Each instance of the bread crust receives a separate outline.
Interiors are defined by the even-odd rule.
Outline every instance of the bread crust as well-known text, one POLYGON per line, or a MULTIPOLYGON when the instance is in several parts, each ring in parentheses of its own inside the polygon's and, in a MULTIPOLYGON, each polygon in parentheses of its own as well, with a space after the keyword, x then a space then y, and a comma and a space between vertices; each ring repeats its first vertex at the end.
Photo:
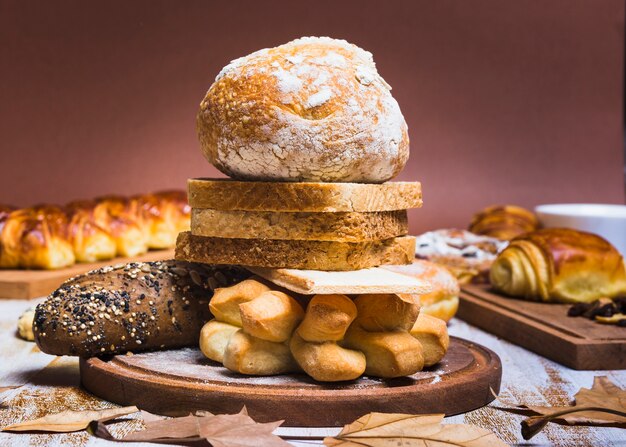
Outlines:
POLYGON ((348 212, 332 213, 308 213, 298 212, 288 213, 270 212, 224 211, 205 209, 194 209, 192 213, 191 230, 192 235, 211 237, 255 239, 310 240, 348 242, 358 242, 379 240, 408 234, 408 221, 406 211, 373 212, 369 213, 348 212))
POLYGON ((422 190, 420 182, 389 182, 381 184, 334 183, 304 182, 299 183, 277 182, 245 182, 227 179, 196 178, 188 180, 188 189, 189 203, 192 208, 224 210, 291 212, 375 212, 405 210, 422 207, 422 190))
POLYGON ((222 268, 175 261, 157 262, 124 264, 112 267, 105 267, 68 280, 42 303, 37 306, 33 326, 36 342, 43 352, 56 355, 73 355, 88 357, 105 354, 116 354, 166 348, 197 345, 201 326, 209 317, 208 302, 212 295, 211 283, 230 285, 248 276, 248 271, 231 267, 222 268))
POLYGON ((385 264, 405 264, 412 261, 414 250, 414 238, 405 236, 379 241, 355 243, 320 241, 293 241, 277 240, 210 238, 193 235, 189 232, 181 232, 178 237, 176 251, 176 259, 202 263, 253 266, 262 267, 305 269, 334 271, 357 270, 385 264))
POLYGON ((322 37, 305 37, 274 48, 261 50, 233 61, 220 72, 201 103, 197 119, 197 130, 204 155, 215 166, 230 177, 248 180, 351 182, 380 183, 396 176, 408 161, 409 149, 408 130, 398 104, 391 95, 389 86, 378 73, 371 54, 345 41, 322 37))

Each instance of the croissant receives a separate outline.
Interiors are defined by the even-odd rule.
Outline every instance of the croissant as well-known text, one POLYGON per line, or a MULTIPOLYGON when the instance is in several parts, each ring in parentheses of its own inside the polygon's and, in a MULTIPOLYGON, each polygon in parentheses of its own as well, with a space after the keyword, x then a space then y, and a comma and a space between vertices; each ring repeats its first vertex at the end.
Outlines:
POLYGON ((71 265, 75 262, 72 246, 68 238, 67 217, 64 211, 59 207, 48 205, 42 205, 35 207, 17 210, 12 212, 6 216, 0 236, 1 253, 0 264, 1 268, 55 269, 71 265))
POLYGON ((505 205, 503 206, 490 206, 475 215, 468 229, 473 233, 497 238, 503 240, 510 240, 522 234, 538 229, 539 225, 537 217, 530 211, 518 206, 512 205, 505 205))
POLYGON ((100 224, 96 218, 96 209, 98 205, 95 201, 76 201, 66 205, 66 212, 68 216, 68 233, 70 242, 74 251, 77 262, 92 262, 103 260, 112 259, 116 254, 116 242, 112 235, 100 224))
POLYGON ((586 302, 593 301, 601 297, 614 297, 626 292, 626 270, 622 256, 609 242, 594 234, 568 229, 542 229, 513 239, 507 248, 502 251, 491 267, 490 278, 492 286, 497 290, 511 296, 547 302, 586 302))

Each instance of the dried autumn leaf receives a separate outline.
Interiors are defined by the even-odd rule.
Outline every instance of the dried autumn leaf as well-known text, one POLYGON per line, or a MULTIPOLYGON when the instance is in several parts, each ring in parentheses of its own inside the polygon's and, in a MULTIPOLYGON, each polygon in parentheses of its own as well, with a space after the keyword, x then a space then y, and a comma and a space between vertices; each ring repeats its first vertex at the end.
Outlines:
POLYGON ((491 431, 476 426, 464 424, 441 424, 444 414, 422 415, 375 413, 370 413, 347 425, 343 429, 337 436, 324 439, 324 444, 329 447, 384 447, 400 445, 407 447, 426 447, 436 445, 441 447, 450 446, 477 447, 499 447, 507 445, 499 440, 491 431))
POLYGON ((244 408, 241 413, 234 415, 217 415, 212 417, 205 417, 205 423, 201 424, 200 433, 203 438, 210 442, 213 447, 256 447, 260 445, 266 447, 290 447, 291 445, 277 436, 272 432, 284 422, 278 421, 266 423, 258 423, 248 416, 244 408))
POLYGON ((604 425, 620 427, 626 427, 626 391, 616 386, 605 376, 596 376, 591 389, 581 388, 574 396, 574 404, 570 406, 552 407, 530 406, 521 406, 519 407, 541 415, 530 417, 522 422, 522 436, 528 440, 538 433, 551 421, 558 421, 573 425, 582 424, 604 425))
POLYGON ((199 433, 199 417, 191 415, 189 416, 167 419, 162 419, 150 418, 150 420, 144 420, 145 425, 145 429, 127 434, 122 438, 117 438, 113 436, 102 422, 96 421, 89 425, 88 431, 95 436, 104 439, 111 441, 124 442, 155 442, 165 444, 175 444, 199 441, 203 440, 199 433))
POLYGON ((95 423, 90 426, 90 432, 96 436, 112 441, 125 442, 153 442, 165 444, 178 444, 206 440, 210 442, 213 447, 247 447, 252 446, 287 447, 291 445, 271 433, 283 422, 257 423, 248 416, 245 407, 240 413, 231 415, 215 415, 200 410, 196 415, 167 419, 157 419, 152 416, 149 421, 145 421, 145 429, 131 433, 122 438, 115 438, 102 423, 95 423))
POLYGON ((0 394, 6 391, 8 391, 20 387, 18 386, 3 386, 5 387, 0 387, 0 394))
POLYGON ((85 429, 93 421, 107 421, 139 411, 135 406, 98 410, 72 411, 65 411, 58 413, 45 416, 41 418, 12 425, 3 428, 2 431, 11 431, 15 432, 28 431, 57 432, 73 432, 85 429))
MULTIPOLYGON (((575 403, 570 406, 552 407, 530 406, 522 406, 536 413, 543 415, 550 415, 568 410, 579 410, 585 407, 601 408, 617 412, 626 413, 626 391, 613 384, 606 376, 596 376, 591 389, 582 388, 574 395, 575 403)), ((561 415, 558 419, 570 424, 592 424, 603 425, 626 424, 626 415, 615 414, 599 411, 578 411, 561 415)))

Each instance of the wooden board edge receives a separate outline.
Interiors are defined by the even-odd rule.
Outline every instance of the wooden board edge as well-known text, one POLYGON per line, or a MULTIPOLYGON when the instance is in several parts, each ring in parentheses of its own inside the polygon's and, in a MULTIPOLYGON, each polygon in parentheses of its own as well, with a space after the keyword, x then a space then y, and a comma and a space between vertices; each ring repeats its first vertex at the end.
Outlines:
MULTIPOLYGON (((100 397, 122 405, 136 405, 141 408, 159 414, 166 408, 170 416, 184 415, 196 409, 208 409, 216 413, 230 413, 239 411, 242 403, 246 405, 250 415, 260 422, 268 422, 277 418, 285 420, 285 426, 319 427, 342 426, 369 412, 410 412, 423 413, 442 412, 435 407, 443 402, 449 407, 449 399, 430 399, 430 403, 420 400, 413 390, 401 390, 405 387, 391 387, 364 397, 360 389, 353 390, 343 404, 341 416, 337 412, 336 401, 341 399, 336 391, 331 389, 321 395, 313 390, 296 389, 289 393, 280 394, 269 400, 261 386, 246 387, 245 393, 237 395, 230 386, 216 387, 210 391, 199 383, 192 385, 189 392, 185 392, 179 380, 174 380, 167 376, 151 376, 142 371, 130 368, 127 376, 99 359, 80 359, 81 384, 88 391, 100 397), (164 386, 175 396, 169 396, 166 402, 148 396, 164 396, 164 386), (300 411, 306 405, 306 411, 300 411)), ((491 390, 499 392, 502 375, 502 363, 497 354, 489 349, 469 341, 452 337, 468 349, 475 359, 469 368, 477 372, 470 382, 463 382, 463 397, 455 411, 446 411, 447 415, 459 414, 477 409, 492 402, 495 398, 491 390)), ((437 383, 443 396, 453 390, 455 385, 452 380, 437 383)), ((420 390, 426 393, 430 390, 420 390)))
POLYGON ((490 303, 465 291, 461 291, 459 309, 456 316, 460 319, 524 348, 576 370, 601 370, 626 369, 626 344, 622 341, 611 342, 606 340, 590 340, 572 336, 559 331, 550 326, 535 323, 530 325, 524 316, 490 303))

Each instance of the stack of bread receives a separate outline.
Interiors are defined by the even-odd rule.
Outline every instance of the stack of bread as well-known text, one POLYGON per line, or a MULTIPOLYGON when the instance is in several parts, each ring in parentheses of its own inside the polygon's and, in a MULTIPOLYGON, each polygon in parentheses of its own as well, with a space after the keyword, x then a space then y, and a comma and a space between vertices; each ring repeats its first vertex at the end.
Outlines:
POLYGON ((411 375, 443 359, 449 344, 446 322, 457 308, 458 283, 448 271, 428 261, 414 261, 414 238, 407 236, 407 209, 421 206, 421 185, 416 182, 387 182, 401 170, 409 156, 407 126, 387 84, 377 73, 371 54, 347 42, 324 38, 304 38, 233 61, 219 75, 202 102, 198 120, 200 140, 207 159, 232 179, 190 179, 188 196, 192 207, 191 230, 178 234, 176 260, 156 263, 134 263, 101 269, 68 281, 36 308, 33 327, 34 337, 44 353, 88 356, 171 348, 198 344, 208 358, 238 373, 260 376, 302 371, 319 382, 352 380, 364 375, 389 378, 411 375), (431 312, 419 310, 422 295, 431 312), (212 313, 207 321, 203 307, 212 313))
POLYGON ((407 126, 388 85, 377 72, 370 53, 346 42, 325 38, 303 38, 275 48, 262 50, 234 61, 221 71, 201 103, 197 128, 204 153, 211 163, 233 179, 191 179, 188 184, 192 214, 191 231, 178 235, 176 259, 198 263, 243 265, 259 275, 228 288, 217 289, 209 307, 215 318, 203 327, 199 344, 206 356, 241 374, 268 375, 302 370, 318 381, 353 380, 364 374, 381 377, 398 377, 412 374, 439 361, 449 346, 445 321, 421 313, 417 296, 396 291, 428 292, 420 282, 405 290, 391 280, 407 277, 376 266, 412 264, 416 241, 408 235, 407 209, 421 206, 421 185, 417 182, 387 182, 403 168, 409 153, 407 126), (314 295, 302 295, 297 281, 323 277, 336 287, 314 295), (376 293, 362 293, 363 268, 368 276, 382 278, 376 293))

